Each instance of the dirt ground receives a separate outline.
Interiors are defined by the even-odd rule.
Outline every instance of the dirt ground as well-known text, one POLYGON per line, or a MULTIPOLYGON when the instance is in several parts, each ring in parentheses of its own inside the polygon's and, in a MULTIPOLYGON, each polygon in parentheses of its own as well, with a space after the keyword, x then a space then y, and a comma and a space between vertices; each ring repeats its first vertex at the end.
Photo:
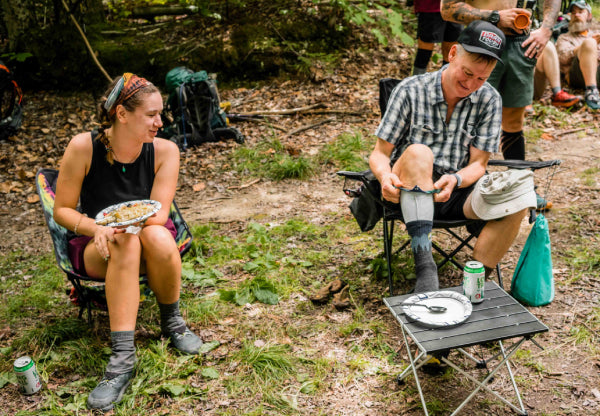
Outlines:
MULTIPOLYGON (((517 376, 528 378, 522 389, 525 404, 531 415, 600 415, 600 359, 592 350, 573 341, 572 330, 577 325, 585 325, 586 317, 598 310, 600 283, 594 278, 583 278, 575 285, 565 285, 573 276, 566 254, 577 235, 589 235, 590 245, 597 247, 600 225, 598 221, 599 184, 584 180, 586 169, 599 169, 598 116, 578 107, 565 122, 551 115, 542 115, 540 119, 528 119, 528 126, 536 125, 544 131, 545 137, 528 146, 528 158, 532 160, 562 159, 562 163, 553 179, 549 196, 555 207, 548 213, 554 256, 554 270, 557 287, 556 298, 549 306, 529 309, 551 329, 536 339, 544 349, 529 345, 534 358, 544 366, 543 376, 521 365, 515 369, 517 376), (578 224, 572 220, 576 214, 583 218, 578 224)), ((326 103, 328 110, 345 110, 338 113, 308 113, 272 118, 270 124, 250 122, 236 124, 246 135, 249 146, 276 134, 288 148, 307 154, 313 154, 344 131, 374 132, 379 116, 377 101, 377 80, 387 76, 404 77, 409 67, 406 50, 391 45, 385 53, 353 53, 331 73, 322 74, 321 82, 273 80, 261 86, 222 91, 223 99, 231 101, 234 112, 296 108, 320 102, 326 103), (328 119, 320 126, 287 137, 284 133, 328 119)), ((327 167, 318 176, 306 181, 247 180, 231 171, 224 162, 225 154, 238 145, 231 143, 215 143, 192 149, 183 155, 179 189, 176 198, 188 223, 220 222, 238 229, 250 220, 275 223, 300 214, 316 224, 331 221, 331 211, 348 216, 348 200, 341 191, 342 181, 335 174, 335 169, 327 167)), ((90 94, 60 95, 45 92, 27 94, 23 128, 13 140, 0 143, 0 255, 20 250, 24 255, 45 253, 53 250, 35 192, 34 174, 38 168, 56 166, 70 136, 92 127, 93 102, 90 94)), ((361 395, 341 389, 326 399, 334 414, 373 415, 396 414, 393 409, 385 409, 375 403, 365 404, 361 395)), ((510 276, 529 230, 525 221, 516 242, 503 263, 504 275, 510 276)), ((327 350, 332 340, 318 339, 314 348, 327 350)), ((389 315, 388 322, 400 346, 400 333, 389 315)), ((539 172, 536 179, 542 190, 546 179, 545 172, 539 172)), ((382 303, 368 303, 374 311, 383 308, 382 303)), ((511 414, 508 410, 499 408, 494 414, 511 414)), ((401 389, 391 379, 388 388, 401 389)), ((591 329, 593 339, 598 343, 598 333, 591 329)), ((452 390, 440 393, 451 395, 452 390)))

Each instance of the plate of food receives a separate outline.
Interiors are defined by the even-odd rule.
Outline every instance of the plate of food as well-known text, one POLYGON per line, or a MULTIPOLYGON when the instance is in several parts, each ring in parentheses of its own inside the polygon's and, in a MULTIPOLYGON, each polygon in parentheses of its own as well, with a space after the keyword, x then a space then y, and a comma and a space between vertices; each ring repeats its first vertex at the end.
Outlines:
POLYGON ((462 323, 468 319, 472 312, 472 305, 467 297, 459 293, 452 291, 435 291, 416 294, 406 299, 400 306, 403 312, 409 319, 417 322, 427 327, 434 328, 451 327, 462 323), (443 309, 443 312, 438 311, 443 309))
POLYGON ((161 209, 161 203, 157 201, 148 199, 138 200, 128 201, 112 205, 102 210, 96 215, 95 220, 96 224, 112 227, 123 227, 143 222, 161 209))

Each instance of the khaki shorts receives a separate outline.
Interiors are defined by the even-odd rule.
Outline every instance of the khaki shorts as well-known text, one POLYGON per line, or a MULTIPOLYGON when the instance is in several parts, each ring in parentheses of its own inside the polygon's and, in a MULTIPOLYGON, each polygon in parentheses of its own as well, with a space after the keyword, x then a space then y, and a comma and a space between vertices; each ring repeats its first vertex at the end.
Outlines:
POLYGON ((533 82, 533 76, 536 63, 536 59, 527 58, 524 54, 525 49, 520 46, 527 39, 529 35, 521 35, 519 36, 506 36, 506 46, 502 55, 502 62, 497 62, 496 66, 488 80, 489 83, 497 89, 501 96, 503 107, 512 108, 520 108, 531 104, 532 100, 534 87, 533 82))

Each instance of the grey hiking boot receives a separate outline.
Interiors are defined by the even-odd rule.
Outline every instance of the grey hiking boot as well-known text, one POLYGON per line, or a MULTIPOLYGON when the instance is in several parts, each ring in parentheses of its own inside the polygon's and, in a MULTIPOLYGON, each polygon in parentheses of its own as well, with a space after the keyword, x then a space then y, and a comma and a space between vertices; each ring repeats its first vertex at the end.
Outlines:
POLYGON ((124 393, 131 381, 133 371, 125 373, 109 378, 105 375, 100 382, 88 396, 87 405, 88 409, 99 409, 104 412, 113 408, 115 404, 121 401, 124 393))
POLYGON ((186 327, 184 332, 182 333, 173 332, 167 335, 171 341, 172 345, 178 350, 183 353, 188 354, 198 354, 200 348, 203 344, 202 339, 186 327))

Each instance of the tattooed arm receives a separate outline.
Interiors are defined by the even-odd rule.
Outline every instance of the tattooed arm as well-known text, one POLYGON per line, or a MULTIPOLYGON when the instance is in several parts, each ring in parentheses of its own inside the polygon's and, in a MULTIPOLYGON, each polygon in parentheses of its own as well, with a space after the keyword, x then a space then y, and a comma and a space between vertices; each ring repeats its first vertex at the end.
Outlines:
POLYGON ((463 24, 467 25, 475 20, 486 20, 491 14, 493 10, 483 10, 472 6, 460 0, 442 0, 441 15, 444 20, 463 24))
POLYGON ((540 56, 552 34, 552 30, 555 24, 560 8, 561 0, 544 0, 543 21, 540 28, 532 32, 529 38, 522 43, 522 47, 527 49, 524 54, 530 58, 536 58, 540 56))
MULTIPOLYGON (((490 7, 490 9, 482 9, 472 6, 461 0, 442 0, 441 13, 443 20, 450 21, 467 25, 475 20, 487 20, 495 9, 499 12, 500 19, 497 25, 504 33, 508 35, 523 34, 525 31, 517 29, 514 25, 514 20, 517 14, 521 13, 525 13, 530 16, 531 12, 529 10, 517 8, 509 8, 503 7, 507 2, 486 2, 484 7, 490 7)), ((556 0, 547 0, 551 2, 556 0)))

